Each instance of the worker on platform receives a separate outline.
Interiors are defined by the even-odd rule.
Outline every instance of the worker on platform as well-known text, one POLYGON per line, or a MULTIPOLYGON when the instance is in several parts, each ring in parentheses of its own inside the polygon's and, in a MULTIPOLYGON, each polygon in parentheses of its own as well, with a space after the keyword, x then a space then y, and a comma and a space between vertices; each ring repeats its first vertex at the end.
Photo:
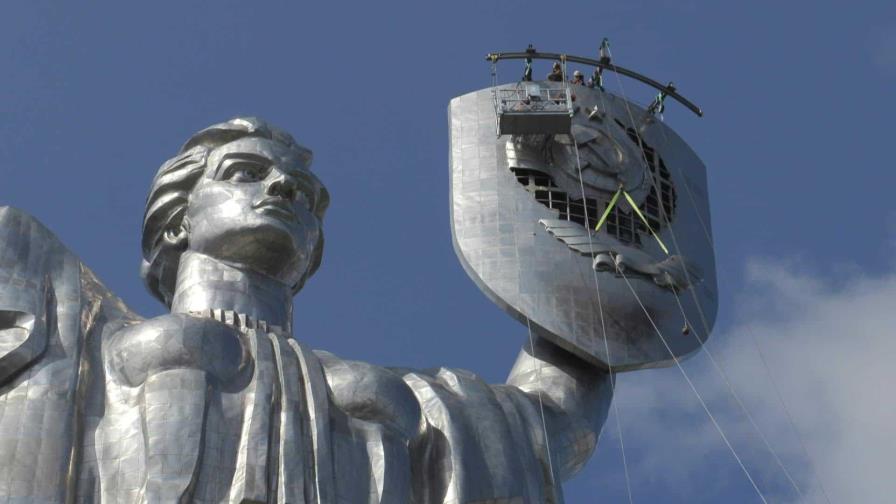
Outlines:
POLYGON ((586 84, 584 78, 584 76, 581 71, 577 70, 576 70, 573 75, 573 79, 571 81, 572 84, 577 85, 585 86, 586 84))
POLYGON ((554 62, 551 73, 547 75, 547 80, 557 82, 563 82, 563 74, 562 67, 560 62, 554 62))
POLYGON ((598 66, 594 71, 592 76, 587 83, 587 87, 592 88, 598 88, 602 91, 604 91, 602 76, 602 69, 598 66))

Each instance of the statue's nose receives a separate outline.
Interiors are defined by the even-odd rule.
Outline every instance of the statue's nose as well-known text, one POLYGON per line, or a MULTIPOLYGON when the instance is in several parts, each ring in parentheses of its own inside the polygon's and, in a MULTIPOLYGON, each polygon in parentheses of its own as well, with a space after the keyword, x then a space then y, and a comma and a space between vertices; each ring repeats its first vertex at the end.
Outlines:
POLYGON ((269 184, 266 191, 267 194, 273 196, 278 196, 289 201, 294 201, 296 198, 297 184, 294 178, 284 173, 279 173, 269 184))

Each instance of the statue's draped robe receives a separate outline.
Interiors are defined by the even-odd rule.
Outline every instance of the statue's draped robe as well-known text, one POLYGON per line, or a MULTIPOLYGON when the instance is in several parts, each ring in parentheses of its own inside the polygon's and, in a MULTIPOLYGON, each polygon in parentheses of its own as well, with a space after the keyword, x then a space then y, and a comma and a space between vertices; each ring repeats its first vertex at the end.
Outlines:
MULTIPOLYGON (((278 328, 229 312, 174 314, 143 321, 95 279, 91 272, 36 220, 13 208, 0 209, 0 502, 125 502, 453 503, 523 503, 562 502, 559 483, 576 472, 591 454, 611 396, 608 379, 583 392, 595 396, 587 415, 573 415, 561 404, 512 385, 489 385, 471 373, 446 369, 423 371, 391 369, 341 359, 324 352, 312 352, 278 328)), ((562 385, 577 382, 554 367, 543 376, 522 376, 521 381, 553 380, 562 385)))

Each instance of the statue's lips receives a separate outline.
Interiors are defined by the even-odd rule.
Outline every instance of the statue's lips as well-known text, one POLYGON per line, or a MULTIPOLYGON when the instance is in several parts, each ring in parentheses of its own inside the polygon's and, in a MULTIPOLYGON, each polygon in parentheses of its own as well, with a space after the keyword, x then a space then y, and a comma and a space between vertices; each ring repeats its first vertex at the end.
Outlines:
POLYGON ((296 217, 292 205, 285 199, 277 197, 270 197, 264 199, 253 205, 253 209, 260 213, 269 214, 279 219, 291 222, 295 221, 296 217))

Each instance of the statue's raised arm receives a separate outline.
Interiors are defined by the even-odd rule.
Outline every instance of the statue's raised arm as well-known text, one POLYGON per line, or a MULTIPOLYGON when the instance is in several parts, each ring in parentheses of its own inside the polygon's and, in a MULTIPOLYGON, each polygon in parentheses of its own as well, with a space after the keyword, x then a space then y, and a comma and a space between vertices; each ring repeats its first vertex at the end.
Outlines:
MULTIPOLYGON (((135 315, 41 224, 20 210, 0 208, 0 454, 0 501, 140 503, 197 502, 260 503, 560 503, 561 485, 591 457, 611 400, 613 372, 670 362, 651 328, 678 330, 668 349, 680 357, 696 349, 702 341, 682 330, 682 319, 693 315, 694 305, 682 296, 681 315, 669 310, 680 294, 693 288, 710 324, 714 313, 712 254, 684 242, 672 257, 663 256, 622 205, 598 233, 584 211, 603 195, 609 173, 626 184, 628 199, 642 202, 659 240, 677 223, 693 218, 675 206, 675 188, 684 183, 659 161, 647 176, 630 173, 631 134, 644 142, 657 142, 652 133, 629 129, 606 108, 603 123, 616 133, 603 132, 583 115, 571 135, 496 136, 490 91, 455 98, 450 108, 452 144, 452 231, 460 261, 487 295, 528 327, 524 345, 506 384, 489 385, 471 372, 440 368, 426 371, 370 365, 307 349, 292 321, 292 298, 320 265, 323 249, 322 221, 330 196, 310 168, 312 155, 288 134, 256 118, 238 118, 198 131, 158 170, 150 189, 143 222, 141 275, 150 291, 170 312, 147 320, 135 315), (587 159, 581 184, 588 198, 576 200, 567 168, 571 157, 587 159)), ((653 145, 655 157, 671 164, 692 162, 687 153, 653 145)))

